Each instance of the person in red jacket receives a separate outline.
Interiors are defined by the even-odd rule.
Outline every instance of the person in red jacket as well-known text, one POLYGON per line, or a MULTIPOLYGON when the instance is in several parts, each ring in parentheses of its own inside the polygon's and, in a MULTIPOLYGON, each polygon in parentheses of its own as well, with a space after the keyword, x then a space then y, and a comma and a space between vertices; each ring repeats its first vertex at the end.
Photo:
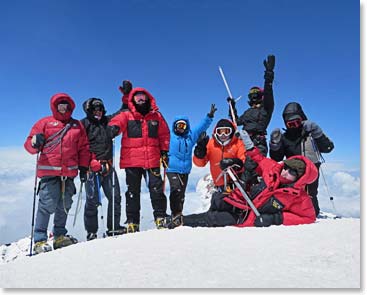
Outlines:
POLYGON ((85 183, 86 177, 86 173, 90 158, 88 138, 85 130, 79 121, 72 118, 72 113, 75 107, 75 103, 69 95, 64 93, 59 93, 52 96, 50 104, 52 112, 52 116, 45 117, 36 122, 25 142, 24 146, 27 151, 32 154, 38 154, 37 169, 37 177, 41 178, 39 186, 39 202, 36 217, 36 221, 34 235, 34 252, 39 253, 52 250, 52 246, 47 243, 47 231, 50 215, 54 213, 54 225, 53 230, 54 238, 53 249, 68 246, 78 241, 70 235, 66 235, 67 231, 65 227, 67 219, 67 215, 72 205, 72 196, 77 192, 74 183, 74 179, 78 174, 78 168, 80 172, 80 180, 85 183))
MULTIPOLYGON (((183 216, 183 226, 200 227, 213 227, 235 225, 240 227, 253 226, 260 227, 274 225, 293 225, 313 223, 316 218, 311 198, 305 190, 305 186, 313 181, 317 178, 317 168, 309 159, 303 156, 294 156, 280 163, 265 157, 253 143, 246 131, 240 131, 241 137, 245 144, 247 151, 247 155, 253 159, 257 164, 256 172, 263 177, 259 184, 253 185, 248 193, 249 197, 260 214, 260 217, 255 214, 238 188, 228 194, 220 192, 213 194, 210 208, 207 212, 183 216)), ((165 228, 176 228, 176 224, 168 217, 165 220, 165 228)), ((232 163, 225 163, 221 162, 221 168, 226 169, 232 163)))
POLYGON ((126 193, 126 200, 127 232, 134 232, 139 231, 140 217, 140 200, 141 182, 142 176, 148 174, 149 179, 148 183, 154 218, 158 229, 161 222, 166 215, 167 205, 167 200, 163 190, 163 181, 160 172, 160 162, 162 157, 163 163, 168 164, 168 155, 170 135, 169 128, 163 116, 159 111, 155 99, 146 89, 137 87, 130 90, 128 98, 128 109, 113 117, 109 124, 112 138, 122 132, 120 159, 120 168, 125 169, 126 175, 126 182, 128 189, 126 193))

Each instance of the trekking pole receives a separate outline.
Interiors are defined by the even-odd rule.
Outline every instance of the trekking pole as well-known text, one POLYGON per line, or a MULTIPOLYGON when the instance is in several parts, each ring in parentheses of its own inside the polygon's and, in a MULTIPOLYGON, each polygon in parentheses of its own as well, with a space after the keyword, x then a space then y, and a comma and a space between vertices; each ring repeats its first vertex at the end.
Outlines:
POLYGON ((97 187, 98 193, 98 200, 99 204, 101 207, 101 219, 103 230, 103 238, 105 238, 105 228, 104 221, 103 212, 102 197, 100 189, 100 180, 99 176, 101 176, 97 173, 95 174, 97 187))
MULTIPOLYGON (((226 88, 229 96, 231 98, 233 98, 232 94, 229 88, 228 84, 224 75, 224 73, 221 67, 219 65, 219 71, 220 73, 226 88)), ((232 118, 232 120, 235 126, 235 129, 237 129, 237 125, 235 116, 233 108, 231 102, 228 102, 229 105, 232 118)))
POLYGON ((116 235, 115 234, 115 163, 114 165, 115 161, 114 159, 115 157, 115 138, 112 138, 112 236, 116 235))
POLYGON ((34 189, 33 203, 32 214, 31 233, 30 249, 29 256, 32 256, 33 241, 34 231, 34 227, 35 211, 35 207, 37 192, 37 177, 38 167, 38 163, 40 152, 38 152, 36 158, 36 168, 35 172, 34 189))
POLYGON ((337 216, 334 218, 341 218, 341 217, 337 215, 337 213, 335 205, 333 200, 334 200, 333 196, 331 194, 324 175, 322 167, 321 168, 322 163, 325 163, 325 160, 321 154, 315 142, 313 137, 311 135, 311 140, 312 146, 317 155, 318 159, 318 160, 320 163, 320 165, 319 170, 322 177, 325 188, 329 196, 329 199, 332 205, 334 213, 337 216))
POLYGON ((251 200, 248 195, 243 188, 239 182, 238 179, 233 172, 230 166, 226 169, 226 174, 227 172, 236 186, 240 191, 243 195, 249 205, 254 212, 257 217, 259 217, 261 222, 262 222, 262 217, 261 217, 259 212, 251 200))
POLYGON ((81 202, 82 194, 82 190, 83 182, 80 182, 80 186, 78 198, 76 207, 74 215, 73 226, 74 227, 76 223, 77 214, 78 214, 81 208, 81 202))

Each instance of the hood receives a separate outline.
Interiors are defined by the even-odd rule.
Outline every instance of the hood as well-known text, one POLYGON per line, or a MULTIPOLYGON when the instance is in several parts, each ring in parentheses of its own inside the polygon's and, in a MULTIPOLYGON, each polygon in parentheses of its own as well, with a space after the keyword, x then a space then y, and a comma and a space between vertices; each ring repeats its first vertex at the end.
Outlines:
POLYGON ((96 120, 93 115, 93 113, 90 107, 91 106, 93 102, 98 101, 103 105, 103 109, 102 116, 103 118, 105 116, 106 112, 102 99, 96 98, 90 98, 83 102, 83 109, 86 114, 88 118, 88 119, 92 120, 96 120))
POLYGON ((157 107, 155 98, 145 89, 140 87, 135 87, 137 88, 133 88, 129 94, 128 101, 128 108, 133 112, 137 112, 137 111, 133 102, 133 96, 134 96, 136 92, 143 92, 148 96, 150 103, 151 107, 151 111, 158 111, 158 107, 157 107))
POLYGON ((177 135, 182 136, 188 134, 191 129, 191 128, 188 116, 183 115, 179 115, 174 117, 174 120, 171 127, 172 132, 177 135), (180 134, 176 134, 175 131, 175 125, 178 120, 184 120, 186 122, 187 126, 187 128, 184 133, 180 134))
POLYGON ((236 128, 234 124, 231 120, 227 119, 220 119, 216 124, 213 130, 212 135, 212 136, 216 143, 223 145, 223 144, 217 140, 217 138, 215 135, 215 131, 217 127, 231 127, 233 131, 229 140, 229 142, 227 139, 227 141, 224 145, 226 145, 233 141, 235 132, 236 132, 236 128))
MULTIPOLYGON (((313 182, 317 179, 318 175, 318 170, 317 168, 312 161, 305 157, 300 155, 290 157, 286 159, 288 160, 293 159, 297 159, 301 160, 306 164, 305 173, 294 183, 293 187, 296 188, 303 188, 306 187, 304 186, 313 182)), ((282 169, 284 165, 284 163, 283 162, 282 165, 282 169)))
POLYGON ((65 122, 69 121, 73 112, 75 108, 75 104, 73 100, 68 94, 64 93, 57 93, 51 97, 50 103, 50 107, 54 118, 60 121, 65 122), (71 110, 67 112, 64 114, 59 113, 57 110, 57 105, 63 100, 67 101, 70 104, 71 110))
POLYGON ((304 113, 300 104, 296 102, 291 102, 286 105, 283 111, 282 117, 283 116, 284 123, 290 119, 295 116, 299 116, 303 119, 301 120, 307 120, 305 113, 304 113))

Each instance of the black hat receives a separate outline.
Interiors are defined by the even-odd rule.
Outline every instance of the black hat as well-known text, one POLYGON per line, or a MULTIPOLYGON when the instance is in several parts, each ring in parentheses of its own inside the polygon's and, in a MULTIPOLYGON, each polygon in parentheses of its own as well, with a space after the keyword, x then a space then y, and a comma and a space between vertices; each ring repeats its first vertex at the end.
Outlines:
POLYGON ((287 160, 284 160, 283 163, 290 168, 296 171, 297 171, 298 178, 302 176, 305 173, 306 165, 303 160, 297 159, 291 159, 287 160))

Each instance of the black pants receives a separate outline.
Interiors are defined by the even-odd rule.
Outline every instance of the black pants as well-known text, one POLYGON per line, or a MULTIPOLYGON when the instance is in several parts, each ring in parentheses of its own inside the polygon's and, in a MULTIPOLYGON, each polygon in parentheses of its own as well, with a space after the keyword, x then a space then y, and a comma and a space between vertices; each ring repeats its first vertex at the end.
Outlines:
POLYGON ((164 194, 163 189, 163 183, 159 167, 155 168, 147 169, 134 167, 125 169, 126 175, 126 183, 128 189, 126 193, 126 209, 127 223, 133 223, 140 224, 140 211, 141 207, 140 202, 141 185, 141 181, 143 176, 147 176, 147 178, 153 213, 154 218, 165 217, 167 208, 167 200, 164 194))
POLYGON ((88 179, 85 186, 87 195, 86 200, 84 214, 84 223, 86 231, 89 232, 96 233, 98 229, 98 206, 101 205, 102 197, 101 186, 103 189, 104 195, 108 198, 107 221, 107 226, 108 230, 112 230, 112 213, 114 209, 114 228, 116 229, 120 227, 121 209, 121 198, 119 182, 116 174, 117 173, 112 173, 112 168, 106 176, 102 176, 97 173, 92 172, 88 174, 88 179), (113 191, 112 176, 114 174, 115 178, 114 201, 114 208, 112 200, 113 199, 112 192, 113 191))
POLYGON ((312 201, 315 211, 317 217, 320 211, 317 195, 318 195, 319 177, 319 171, 321 164, 319 163, 315 163, 315 164, 318 169, 318 176, 316 180, 310 184, 306 186, 306 190, 308 194, 312 197, 312 201))
POLYGON ((170 188, 170 195, 169 197, 170 201, 170 205, 171 213, 174 217, 175 216, 182 213, 185 197, 185 193, 188 181, 188 174, 171 173, 171 172, 166 174, 169 180, 170 188))
POLYGON ((203 213, 198 214, 194 214, 188 215, 183 217, 183 225, 193 227, 222 227, 237 224, 239 217, 239 212, 231 205, 227 203, 223 200, 224 194, 217 192, 212 195, 211 205, 208 211, 203 213))

